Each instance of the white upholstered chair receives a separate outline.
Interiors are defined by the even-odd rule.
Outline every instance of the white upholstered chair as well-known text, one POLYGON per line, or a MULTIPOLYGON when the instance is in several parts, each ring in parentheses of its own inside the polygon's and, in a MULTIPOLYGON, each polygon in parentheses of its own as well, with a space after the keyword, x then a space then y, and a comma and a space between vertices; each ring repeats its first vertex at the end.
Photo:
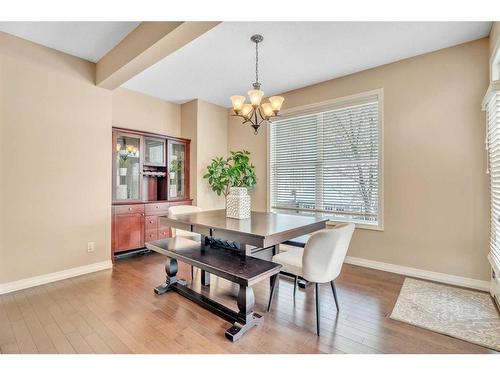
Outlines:
MULTIPOLYGON (((335 284, 335 280, 340 273, 355 227, 353 223, 337 225, 335 228, 321 230, 311 235, 304 248, 300 248, 296 247, 284 252, 279 253, 273 257, 272 261, 283 265, 282 273, 294 277, 294 299, 296 291, 297 278, 301 277, 310 282, 315 282, 317 336, 320 336, 320 316, 319 285, 322 283, 330 283, 337 309, 339 311, 339 307, 335 284)), ((268 307, 268 311, 270 310, 275 287, 279 279, 277 276, 275 284, 272 287, 268 307)))
MULTIPOLYGON (((168 209, 168 217, 174 218, 178 215, 199 212, 203 210, 197 206, 187 205, 179 205, 177 206, 173 206, 168 209)), ((178 237, 176 236, 187 238, 196 241, 201 241, 201 236, 200 234, 183 230, 172 228, 172 237, 178 237)), ((195 267, 191 266, 191 279, 194 275, 194 268, 195 267)))

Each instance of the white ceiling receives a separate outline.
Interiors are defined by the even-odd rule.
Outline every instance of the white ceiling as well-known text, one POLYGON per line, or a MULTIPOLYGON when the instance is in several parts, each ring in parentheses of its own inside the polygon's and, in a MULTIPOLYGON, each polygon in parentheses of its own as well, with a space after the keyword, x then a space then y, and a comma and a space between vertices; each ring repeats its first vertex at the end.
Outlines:
POLYGON ((138 22, 0 22, 0 31, 2 31, 39 44, 94 62, 96 62, 117 44, 131 31, 140 23, 138 22))
POLYGON ((170 101, 182 103, 198 98, 226 107, 230 105, 229 96, 236 94, 246 94, 254 80, 254 45, 249 39, 252 34, 259 33, 265 37, 259 48, 260 60, 260 82, 266 95, 276 94, 429 52, 488 36, 491 26, 491 22, 224 22, 208 32, 125 83, 124 87, 170 101))

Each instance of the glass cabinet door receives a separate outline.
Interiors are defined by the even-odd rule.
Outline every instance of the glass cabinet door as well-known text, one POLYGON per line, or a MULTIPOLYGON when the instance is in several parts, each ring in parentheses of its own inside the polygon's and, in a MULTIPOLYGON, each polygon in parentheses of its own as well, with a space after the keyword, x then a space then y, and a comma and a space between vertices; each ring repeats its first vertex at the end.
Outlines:
POLYGON ((166 141, 161 139, 145 137, 145 156, 144 165, 155 166, 166 166, 165 157, 165 147, 166 141))
POLYGON ((116 166, 116 174, 114 190, 115 200, 141 200, 141 195, 140 189, 141 181, 141 171, 140 156, 141 138, 138 136, 118 134, 116 138, 116 146, 115 160, 116 166))
POLYGON ((185 198, 185 173, 186 151, 186 145, 183 143, 168 141, 168 172, 169 184, 169 199, 180 199, 185 198))

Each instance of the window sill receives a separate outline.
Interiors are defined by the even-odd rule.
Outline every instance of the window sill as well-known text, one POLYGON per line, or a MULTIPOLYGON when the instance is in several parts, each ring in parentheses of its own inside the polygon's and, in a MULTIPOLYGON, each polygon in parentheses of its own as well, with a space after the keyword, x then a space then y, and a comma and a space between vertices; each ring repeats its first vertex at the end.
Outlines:
MULTIPOLYGON (((376 225, 371 225, 359 223, 354 223, 356 229, 360 229, 378 231, 384 232, 384 228, 382 224, 376 225)), ((347 223, 349 222, 344 222, 338 221, 330 220, 326 223, 327 227, 333 227, 339 224, 347 223)))

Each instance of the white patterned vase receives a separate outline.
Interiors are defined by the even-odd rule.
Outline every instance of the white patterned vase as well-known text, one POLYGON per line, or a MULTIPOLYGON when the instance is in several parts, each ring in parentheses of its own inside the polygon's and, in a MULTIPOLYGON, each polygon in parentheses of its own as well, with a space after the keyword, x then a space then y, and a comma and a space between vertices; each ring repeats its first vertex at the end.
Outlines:
POLYGON ((231 187, 230 192, 227 196, 226 201, 226 216, 230 218, 241 219, 246 219, 250 218, 251 214, 251 198, 248 194, 247 189, 243 187, 231 187))

